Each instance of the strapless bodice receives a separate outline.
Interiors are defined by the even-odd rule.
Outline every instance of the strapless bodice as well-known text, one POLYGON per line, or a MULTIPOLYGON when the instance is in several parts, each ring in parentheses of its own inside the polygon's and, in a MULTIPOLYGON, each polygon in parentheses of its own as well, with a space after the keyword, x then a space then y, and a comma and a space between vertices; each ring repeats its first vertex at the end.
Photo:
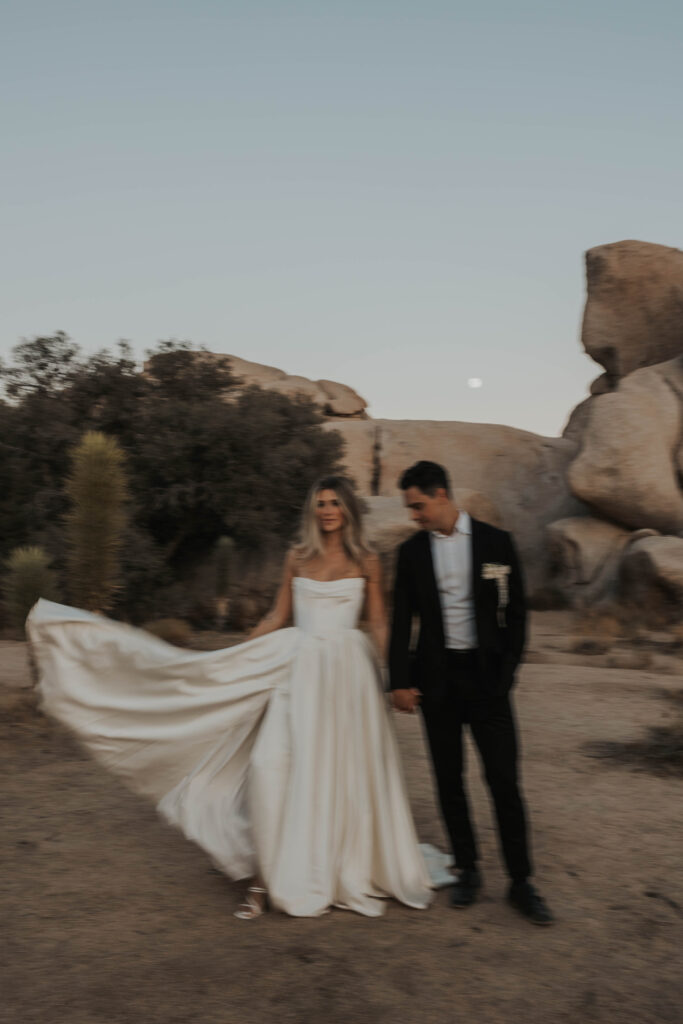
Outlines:
POLYGON ((293 577, 293 596, 294 624, 303 631, 312 635, 321 636, 356 628, 361 614, 364 599, 365 581, 363 577, 346 578, 330 581, 320 581, 304 577, 293 577))

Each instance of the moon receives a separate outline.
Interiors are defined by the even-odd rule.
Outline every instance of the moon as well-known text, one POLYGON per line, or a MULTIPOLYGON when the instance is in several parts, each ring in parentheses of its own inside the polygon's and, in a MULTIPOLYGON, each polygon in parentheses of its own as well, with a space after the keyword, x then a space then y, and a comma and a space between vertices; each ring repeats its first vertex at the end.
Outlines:
POLYGON ((478 377, 468 378, 467 384, 470 389, 477 389, 481 388, 483 384, 483 380, 478 377))

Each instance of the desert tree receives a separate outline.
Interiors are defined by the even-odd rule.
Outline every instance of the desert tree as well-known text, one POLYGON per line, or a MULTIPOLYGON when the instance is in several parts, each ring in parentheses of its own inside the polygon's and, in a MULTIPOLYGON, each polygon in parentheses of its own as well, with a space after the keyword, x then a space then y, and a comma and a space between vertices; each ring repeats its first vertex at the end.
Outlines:
POLYGON ((232 374, 229 357, 212 356, 187 342, 165 341, 150 350, 142 373, 129 345, 122 341, 112 350, 85 356, 64 333, 51 336, 35 338, 16 346, 8 365, 0 368, 0 560, 18 546, 38 544, 51 554, 57 572, 66 582, 71 546, 65 543, 65 521, 73 505, 63 483, 72 471, 72 454, 86 431, 97 431, 116 440, 123 452, 130 499, 126 507, 128 522, 120 548, 120 587, 115 594, 115 605, 138 622, 163 611, 181 614, 194 567, 210 559, 220 536, 232 536, 237 554, 260 557, 262 552, 278 551, 291 539, 307 489, 316 477, 341 469, 344 443, 310 401, 245 386, 232 374))

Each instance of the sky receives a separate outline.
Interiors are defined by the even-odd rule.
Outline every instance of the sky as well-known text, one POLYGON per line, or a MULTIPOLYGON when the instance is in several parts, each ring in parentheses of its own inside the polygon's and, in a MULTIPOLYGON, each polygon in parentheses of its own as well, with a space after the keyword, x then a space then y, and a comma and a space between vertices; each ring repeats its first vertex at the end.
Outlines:
POLYGON ((160 339, 179 338, 306 376, 349 383, 367 399, 372 417, 500 422, 554 437, 601 370, 581 349, 580 326, 584 297, 583 253, 590 247, 630 237, 678 247, 683 242, 682 193, 683 4, 664 2, 458 0, 183 0, 4 0, 0 17, 2 287, 0 354, 6 361, 19 339, 64 330, 88 352, 129 339, 139 357, 160 339))

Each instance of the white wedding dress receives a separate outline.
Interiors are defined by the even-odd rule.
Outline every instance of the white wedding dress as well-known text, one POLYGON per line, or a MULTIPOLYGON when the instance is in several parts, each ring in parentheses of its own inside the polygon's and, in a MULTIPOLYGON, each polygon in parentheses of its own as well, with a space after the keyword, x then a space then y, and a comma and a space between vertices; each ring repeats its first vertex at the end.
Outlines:
POLYGON ((376 917, 384 911, 380 897, 391 896, 416 909, 429 906, 432 885, 418 844, 403 779, 398 750, 369 641, 357 626, 365 595, 362 577, 323 582, 298 577, 293 580, 294 625, 228 649, 196 653, 175 648, 147 633, 94 614, 42 600, 32 610, 27 624, 40 666, 43 707, 74 731, 92 754, 136 790, 154 798, 162 815, 207 852, 217 866, 234 880, 260 873, 275 907, 294 916, 318 916, 334 905, 376 917))

